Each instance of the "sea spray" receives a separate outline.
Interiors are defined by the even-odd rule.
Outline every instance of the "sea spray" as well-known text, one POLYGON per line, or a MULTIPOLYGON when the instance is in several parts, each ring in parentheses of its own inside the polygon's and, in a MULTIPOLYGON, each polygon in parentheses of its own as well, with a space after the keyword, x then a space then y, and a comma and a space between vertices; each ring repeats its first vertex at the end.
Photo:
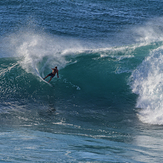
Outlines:
POLYGON ((45 69, 48 68, 48 69, 57 65, 59 69, 63 68, 66 66, 67 62, 65 58, 65 56, 69 54, 71 55, 76 54, 86 48, 84 47, 83 47, 79 41, 69 38, 60 37, 56 36, 53 37, 43 32, 36 32, 28 29, 28 30, 20 31, 7 37, 6 39, 8 43, 10 48, 8 50, 4 49, 6 50, 9 57, 20 57, 21 59, 20 63, 22 67, 26 72, 35 74, 35 70, 39 68, 40 73, 44 74, 45 69))
POLYGON ((163 22, 163 18, 161 17, 153 19, 152 19, 143 24, 143 25, 132 29, 132 33, 135 35, 133 37, 135 38, 136 42, 140 42, 146 44, 144 43, 148 44, 152 42, 153 42, 157 43, 155 42, 163 41, 163 30, 162 26, 163 22))

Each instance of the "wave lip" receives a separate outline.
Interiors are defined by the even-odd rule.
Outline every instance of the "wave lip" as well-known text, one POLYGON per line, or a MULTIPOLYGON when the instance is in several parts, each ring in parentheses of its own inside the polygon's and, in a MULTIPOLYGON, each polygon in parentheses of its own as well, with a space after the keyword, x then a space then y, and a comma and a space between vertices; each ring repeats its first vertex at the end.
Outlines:
POLYGON ((162 125, 163 123, 163 54, 163 47, 160 47, 150 52, 150 54, 141 64, 132 74, 131 77, 133 81, 132 85, 132 89, 133 93, 135 93, 139 95, 137 102, 136 107, 141 109, 138 114, 139 119, 143 122, 145 123, 162 125))

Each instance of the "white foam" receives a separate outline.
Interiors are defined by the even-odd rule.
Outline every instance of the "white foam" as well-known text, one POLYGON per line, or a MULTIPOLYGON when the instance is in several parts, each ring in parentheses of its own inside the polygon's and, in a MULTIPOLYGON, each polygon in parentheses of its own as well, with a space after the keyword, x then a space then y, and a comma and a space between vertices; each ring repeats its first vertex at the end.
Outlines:
POLYGON ((143 108, 139 111, 138 116, 142 122, 152 124, 163 124, 163 54, 163 46, 157 49, 153 50, 150 54, 134 72, 133 72, 131 77, 133 82, 132 85, 132 91, 137 94, 139 95, 138 98, 136 106, 138 108, 143 108))

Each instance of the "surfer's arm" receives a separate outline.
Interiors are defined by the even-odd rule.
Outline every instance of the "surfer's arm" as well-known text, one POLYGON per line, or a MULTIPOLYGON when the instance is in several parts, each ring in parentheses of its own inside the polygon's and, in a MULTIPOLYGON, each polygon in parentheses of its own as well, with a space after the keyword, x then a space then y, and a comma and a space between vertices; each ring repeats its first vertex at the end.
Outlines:
POLYGON ((59 74, 57 69, 57 76, 59 79, 59 74))

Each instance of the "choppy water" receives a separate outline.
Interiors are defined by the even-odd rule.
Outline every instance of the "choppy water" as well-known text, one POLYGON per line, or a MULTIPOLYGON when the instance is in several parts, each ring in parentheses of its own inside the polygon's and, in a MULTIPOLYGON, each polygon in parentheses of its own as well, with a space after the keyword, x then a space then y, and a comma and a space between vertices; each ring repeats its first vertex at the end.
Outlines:
POLYGON ((0 161, 3 162, 162 162, 163 143, 162 140, 163 134, 162 130, 163 118, 162 108, 163 76, 163 33, 162 2, 158 1, 96 1, 86 0, 82 1, 74 0, 61 1, 57 0, 41 1, 26 1, 22 0, 16 1, 13 0, 0 2, 0 16, 1 20, 0 35, 0 94, 1 98, 0 105, 0 161), (59 71, 59 78, 53 78, 51 82, 52 87, 39 78, 40 76, 45 77, 57 64, 59 71))

